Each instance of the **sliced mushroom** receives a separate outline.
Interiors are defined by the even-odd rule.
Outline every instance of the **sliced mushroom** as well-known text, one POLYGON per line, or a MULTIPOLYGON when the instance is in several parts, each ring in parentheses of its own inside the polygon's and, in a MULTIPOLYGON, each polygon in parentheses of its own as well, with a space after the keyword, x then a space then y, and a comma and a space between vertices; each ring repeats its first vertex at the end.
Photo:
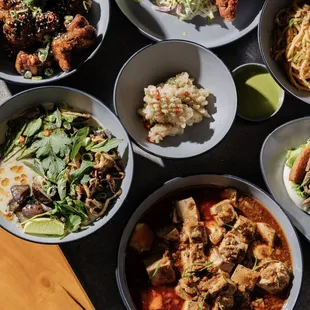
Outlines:
POLYGON ((39 185, 35 184, 32 187, 33 195, 35 198, 37 200, 43 204, 47 206, 51 205, 53 201, 52 200, 42 189, 39 185))
POLYGON ((42 213, 44 213, 44 211, 40 203, 36 202, 30 202, 32 203, 28 203, 25 207, 22 208, 22 213, 25 217, 30 218, 31 218, 42 213))
POLYGON ((20 203, 13 199, 11 199, 8 204, 9 211, 14 212, 15 212, 19 209, 20 209, 21 206, 20 203))
POLYGON ((25 199, 30 196, 30 191, 31 193, 30 186, 28 185, 14 185, 16 186, 12 186, 10 190, 11 190, 12 196, 14 200, 20 203, 25 199))

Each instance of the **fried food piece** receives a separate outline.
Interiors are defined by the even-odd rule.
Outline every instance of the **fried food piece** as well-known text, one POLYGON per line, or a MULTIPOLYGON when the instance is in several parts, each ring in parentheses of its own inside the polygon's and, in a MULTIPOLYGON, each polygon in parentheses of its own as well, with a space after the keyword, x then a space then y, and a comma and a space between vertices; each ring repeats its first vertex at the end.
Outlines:
POLYGON ((13 46, 14 48, 23 49, 30 47, 34 43, 35 39, 35 32, 34 27, 32 21, 32 12, 25 4, 21 3, 21 4, 14 7, 14 10, 9 11, 15 13, 7 14, 6 13, 3 28, 3 33, 5 37, 9 44, 13 46))
POLYGON ((216 0, 216 5, 218 6, 220 15, 227 21, 233 21, 235 18, 238 1, 239 0, 216 0))
POLYGON ((1 9, 6 10, 8 10, 15 6, 21 2, 21 0, 0 0, 0 11, 1 9))
POLYGON ((78 14, 67 27, 67 32, 54 39, 52 43, 52 49, 55 57, 58 62, 61 69, 65 72, 69 72, 71 68, 71 63, 72 53, 76 51, 77 52, 88 48, 95 43, 97 37, 96 33, 96 29, 88 23, 86 19, 82 16, 78 14))
POLYGON ((35 25, 37 32, 36 30, 38 40, 42 42, 44 35, 50 34, 56 32, 56 31, 59 26, 59 18, 57 14, 53 12, 49 11, 39 14, 37 14, 35 21, 35 25))
POLYGON ((310 156, 310 146, 307 146, 299 155, 295 161, 292 168, 290 172, 289 179, 290 181, 295 183, 297 184, 301 184, 303 180, 306 173, 306 170, 307 166, 310 156))
POLYGON ((45 62, 41 62, 38 55, 36 53, 34 54, 29 54, 23 51, 20 51, 17 56, 16 58, 15 67, 18 73, 23 74, 27 71, 31 71, 32 75, 36 76, 40 74, 44 69, 52 66, 52 60, 48 58, 45 62))

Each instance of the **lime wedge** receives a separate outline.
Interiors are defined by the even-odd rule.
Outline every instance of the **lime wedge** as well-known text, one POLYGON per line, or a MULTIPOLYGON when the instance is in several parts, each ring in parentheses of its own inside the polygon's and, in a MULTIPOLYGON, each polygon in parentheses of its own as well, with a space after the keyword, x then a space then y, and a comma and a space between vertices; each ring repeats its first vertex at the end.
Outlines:
POLYGON ((23 229, 24 233, 35 235, 49 235, 62 236, 64 233, 64 224, 61 222, 57 220, 48 218, 36 218, 38 219, 33 219, 33 220, 26 223, 23 229))

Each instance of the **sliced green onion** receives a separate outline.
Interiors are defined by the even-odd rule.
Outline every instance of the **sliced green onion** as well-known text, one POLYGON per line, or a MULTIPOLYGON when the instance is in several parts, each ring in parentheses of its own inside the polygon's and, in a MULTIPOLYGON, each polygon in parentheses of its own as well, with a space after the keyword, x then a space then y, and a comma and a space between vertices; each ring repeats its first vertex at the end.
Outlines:
POLYGON ((17 15, 16 11, 12 10, 10 10, 9 13, 11 17, 16 18, 17 16, 17 15))
POLYGON ((83 3, 84 8, 86 12, 88 12, 88 8, 87 3, 88 5, 87 1, 84 0, 83 3))
POLYGON ((73 16, 71 15, 66 15, 68 16, 64 16, 64 19, 65 23, 69 23, 73 20, 73 16))
POLYGON ((54 70, 51 68, 46 68, 44 72, 45 76, 50 77, 54 74, 54 70))
POLYGON ((42 76, 34 76, 33 75, 32 80, 38 80, 36 81, 42 80, 42 76))
POLYGON ((27 79, 31 79, 32 77, 32 72, 28 70, 28 72, 27 70, 24 74, 24 78, 27 79))

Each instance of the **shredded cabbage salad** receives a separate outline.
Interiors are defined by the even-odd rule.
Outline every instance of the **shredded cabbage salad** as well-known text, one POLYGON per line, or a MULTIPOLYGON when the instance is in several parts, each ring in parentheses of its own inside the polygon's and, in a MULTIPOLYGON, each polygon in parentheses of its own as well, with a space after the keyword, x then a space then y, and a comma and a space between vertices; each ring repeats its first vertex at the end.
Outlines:
POLYGON ((199 15, 210 20, 214 18, 214 12, 217 12, 217 7, 212 0, 155 0, 156 5, 154 5, 154 9, 161 12, 167 12, 172 13, 178 16, 182 20, 192 20, 195 16, 199 15))

